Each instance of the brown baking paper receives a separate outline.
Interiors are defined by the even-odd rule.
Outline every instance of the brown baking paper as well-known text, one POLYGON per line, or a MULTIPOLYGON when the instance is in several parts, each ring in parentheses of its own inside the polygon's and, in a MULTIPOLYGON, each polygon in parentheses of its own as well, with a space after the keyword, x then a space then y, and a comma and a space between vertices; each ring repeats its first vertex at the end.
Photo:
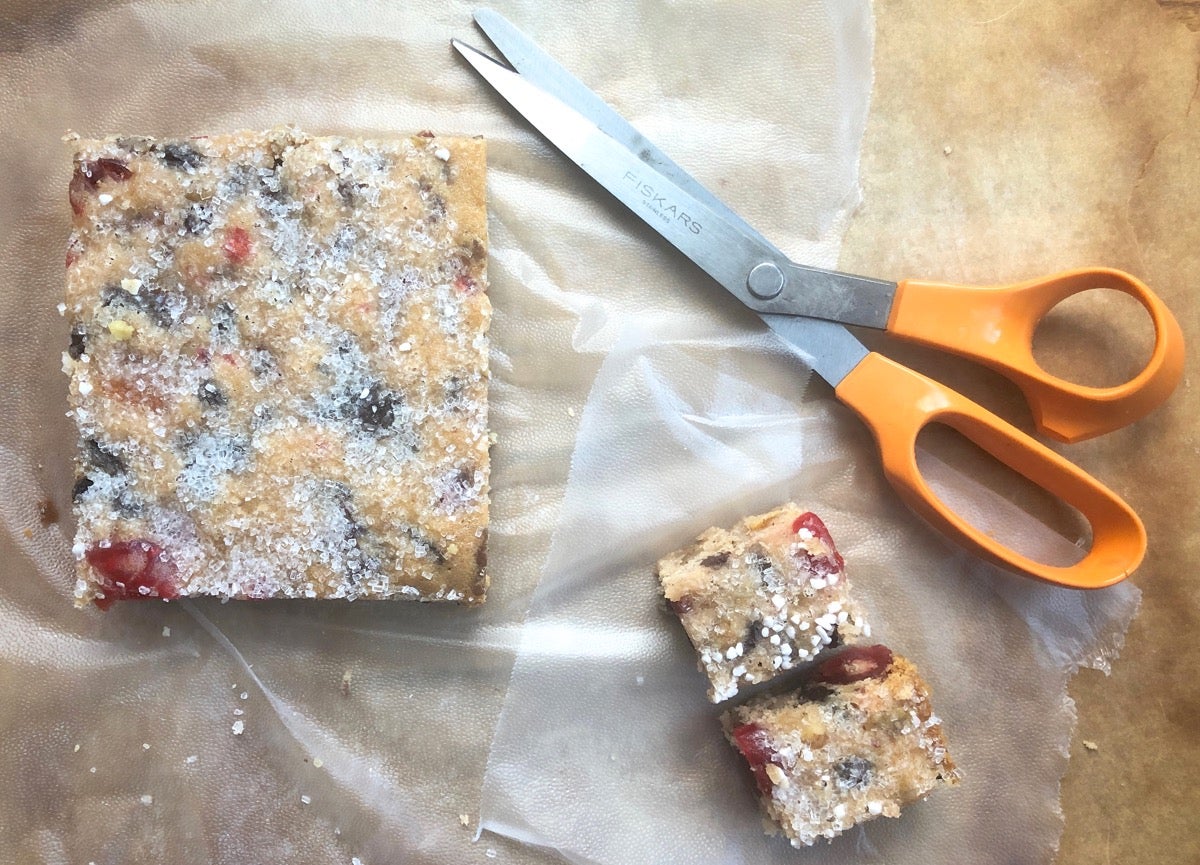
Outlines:
MULTIPOLYGON (((737 860, 795 855, 761 834, 748 784, 716 730, 678 627, 656 611, 652 561, 703 527, 795 497, 827 516, 884 637, 923 666, 966 778, 963 786, 816 854, 836 862, 874 849, 901 860, 960 826, 1025 862, 1045 857, 1061 828, 1055 806, 1071 719, 1062 691, 1070 669, 1109 657, 1137 600, 1132 586, 1085 597, 1043 589, 985 568, 944 545, 900 506, 881 480, 867 436, 792 354, 520 122, 450 51, 452 34, 485 44, 471 27, 469 4, 97 4, 10 4, 0 38, 5 267, 0 273, 0 369, 8 405, 0 417, 0 715, 0 860, 19 862, 264 861, 377 862, 558 861, 621 861, 622 845, 675 821, 737 860), (72 609, 69 500, 74 442, 58 360, 68 335, 54 308, 61 296, 70 154, 58 142, 65 131, 185 135, 287 122, 315 133, 405 134, 422 127, 489 138, 494 453, 491 598, 481 610, 396 604, 236 603, 120 604, 106 614, 72 609), (546 796, 544 778, 582 743, 627 772, 583 778, 568 765, 546 796), (997 770, 1012 728, 1030 730, 1020 774, 997 770), (1016 799, 1021 832, 991 811, 1016 799), (677 792, 648 806, 638 782, 677 792), (671 775, 678 753, 698 753, 681 780, 671 775), (687 719, 680 727, 636 729, 650 719, 687 719), (567 691, 538 689, 569 670, 567 691), (491 831, 475 840, 479 812, 491 831)), ((792 256, 831 265, 858 192, 855 167, 870 85, 871 20, 866 3, 681 4, 649 8, 497 5, 792 256)), ((981 515, 1022 530, 1029 518, 998 503, 981 515)))

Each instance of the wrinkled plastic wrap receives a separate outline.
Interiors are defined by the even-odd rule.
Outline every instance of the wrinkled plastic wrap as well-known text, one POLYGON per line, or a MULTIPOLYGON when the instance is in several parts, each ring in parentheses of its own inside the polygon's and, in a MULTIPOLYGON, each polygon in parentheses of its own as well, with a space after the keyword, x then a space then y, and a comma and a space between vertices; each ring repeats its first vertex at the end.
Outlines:
MULTIPOLYGON (((16 2, 0 34, 5 266, 0 272, 0 491, 0 862, 250 861, 420 863, 483 861, 767 861, 794 856, 780 840, 764 839, 745 774, 721 739, 681 629, 657 608, 652 562, 705 527, 794 498, 821 512, 833 530, 882 637, 922 665, 966 780, 961 787, 807 858, 844 862, 869 850, 896 861, 936 861, 954 828, 1004 861, 1036 861, 1058 836, 1057 789, 1072 717, 1063 689, 1070 668, 1109 656, 1137 602, 1131 586, 1081 597, 1001 575, 940 544, 883 486, 866 433, 780 343, 520 122, 450 51, 452 34, 480 44, 467 3, 81 4, 16 2), (61 295, 70 165, 62 133, 190 134, 286 122, 316 133, 404 134, 422 128, 488 137, 493 325, 493 590, 484 608, 306 602, 119 604, 106 614, 71 608, 70 503, 74 441, 58 359, 68 335, 54 308, 61 295)), ((560 4, 510 3, 496 5, 795 258, 830 265, 857 195, 857 155, 870 87, 871 20, 866 0, 807 3, 560 4)))
MULTIPOLYGON (((664 316, 632 325, 603 365, 583 414, 563 510, 543 577, 535 594, 488 766, 483 802, 483 828, 562 851, 571 862, 793 863, 797 854, 783 840, 764 837, 749 771, 722 734, 691 647, 675 617, 661 602, 652 564, 711 525, 727 525, 791 499, 821 515, 837 542, 877 639, 912 659, 926 677, 963 782, 908 808, 900 820, 879 820, 850 830, 852 837, 804 854, 807 862, 956 863, 967 850, 979 862, 1037 862, 1048 856, 1061 830, 1056 801, 1073 714, 1064 692, 1067 678, 1080 664, 1106 665, 1137 605, 1138 592, 1129 585, 1090 594, 1037 585, 951 550, 912 515, 903 514, 872 464, 872 443, 852 431, 855 421, 807 371, 773 339, 701 321, 664 316)), ((1070 559, 1075 545, 929 454, 924 469, 954 507, 1001 535, 1021 533, 1026 550, 1045 561, 1070 559)))

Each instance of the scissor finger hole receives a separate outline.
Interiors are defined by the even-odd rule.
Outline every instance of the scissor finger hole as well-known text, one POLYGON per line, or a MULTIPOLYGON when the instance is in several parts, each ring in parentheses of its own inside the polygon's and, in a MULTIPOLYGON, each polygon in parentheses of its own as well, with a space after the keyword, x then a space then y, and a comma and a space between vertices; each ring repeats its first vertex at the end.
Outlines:
POLYGON ((1052 308, 1038 323, 1033 337, 1033 354, 1036 362, 1050 374, 1081 385, 1093 387, 1115 387, 1133 379, 1148 363, 1154 347, 1154 328, 1149 313, 1134 297, 1115 289, 1096 288, 1072 295, 1052 308))
POLYGON ((1081 561, 1090 547, 1091 527, 1081 513, 1004 464, 953 428, 934 422, 921 429, 916 442, 917 467, 924 481, 947 510, 958 515, 977 531, 1025 557, 1049 566, 1068 567, 1081 561))

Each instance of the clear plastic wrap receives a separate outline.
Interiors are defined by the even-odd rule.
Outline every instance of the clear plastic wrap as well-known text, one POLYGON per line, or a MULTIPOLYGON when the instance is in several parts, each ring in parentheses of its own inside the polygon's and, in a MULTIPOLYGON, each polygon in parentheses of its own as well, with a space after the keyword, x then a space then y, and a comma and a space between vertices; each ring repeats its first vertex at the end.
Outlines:
MULTIPOLYGON (((690 863, 794 863, 796 854, 783 839, 764 836, 750 774, 724 738, 683 630, 661 601, 653 563, 711 525, 724 525, 792 499, 820 514, 834 535, 877 638, 915 661, 929 683, 963 782, 907 809, 900 820, 880 820, 851 830, 852 837, 804 854, 812 862, 956 862, 965 850, 988 850, 987 862, 1036 862, 1049 858, 1062 828, 1056 801, 1074 717, 1064 686, 1078 665, 1101 665, 1117 649, 1140 595, 1129 583, 1090 594, 1034 584, 955 551, 901 507, 875 467, 873 443, 817 379, 804 391, 808 370, 772 338, 689 318, 663 316, 632 323, 600 371, 584 411, 560 522, 529 616, 488 765, 482 807, 482 828, 557 850, 573 862, 686 861, 690 863)), ((928 454, 924 461, 951 503, 998 530, 1025 535, 1026 550, 1046 558, 1069 556, 1074 544, 928 454)))

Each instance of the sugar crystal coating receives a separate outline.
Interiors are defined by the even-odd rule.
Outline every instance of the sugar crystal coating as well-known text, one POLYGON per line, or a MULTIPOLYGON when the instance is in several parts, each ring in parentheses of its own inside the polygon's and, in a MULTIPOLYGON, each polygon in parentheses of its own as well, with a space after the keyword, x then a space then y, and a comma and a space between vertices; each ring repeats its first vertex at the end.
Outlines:
POLYGON ((489 303, 487 294, 483 140, 422 135, 384 141, 308 136, 292 128, 170 141, 129 137, 79 142, 69 194, 75 226, 68 244, 66 307, 71 339, 62 359, 81 443, 75 498, 78 603, 150 596, 409 598, 479 603, 485 598, 489 473, 487 417, 489 303))
POLYGON ((658 562, 658 575, 667 604, 677 614, 698 655, 698 664, 710 681, 709 698, 716 703, 736 695, 741 684, 765 682, 830 648, 869 635, 869 626, 850 593, 843 562, 822 520, 792 503, 770 512, 744 519, 732 529, 711 528, 692 544, 658 562))

